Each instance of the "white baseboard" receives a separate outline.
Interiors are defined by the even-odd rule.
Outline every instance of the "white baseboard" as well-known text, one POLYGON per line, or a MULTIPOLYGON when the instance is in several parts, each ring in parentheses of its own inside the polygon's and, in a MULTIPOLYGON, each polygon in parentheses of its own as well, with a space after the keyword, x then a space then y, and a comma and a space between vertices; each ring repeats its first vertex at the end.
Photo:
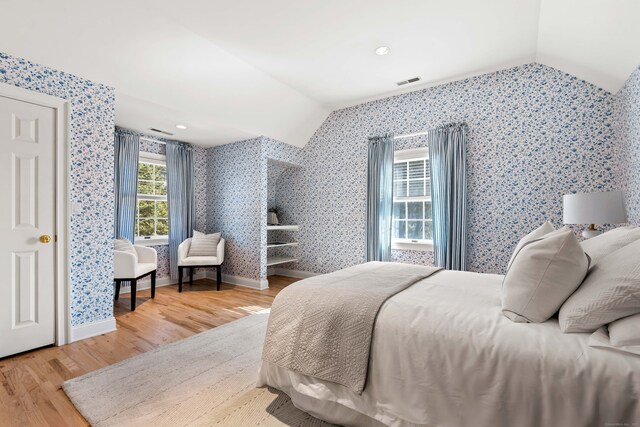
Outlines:
POLYGON ((71 327, 69 339, 69 343, 100 335, 117 330, 116 329, 116 320, 114 316, 103 320, 71 327))
MULTIPOLYGON (((175 284, 179 283, 175 280, 173 280, 168 276, 166 277, 158 278, 156 281, 156 288, 175 284)), ((148 289, 150 289, 151 285, 150 279, 145 278, 138 282, 137 287, 137 291, 148 289)), ((121 288, 120 295, 130 293, 131 290, 128 282, 123 282, 121 288)), ((199 273, 194 274, 194 280, 202 279, 210 277, 204 273, 199 272, 199 273)), ((188 282, 188 273, 183 280, 183 284, 188 282)), ((215 279, 215 276, 212 277, 215 279)))
POLYGON ((288 277, 297 278, 301 278, 301 279, 313 277, 319 275, 319 273, 314 273, 305 271, 297 270, 293 270, 281 268, 274 268, 274 274, 288 277))
MULTIPOLYGON (((268 289, 268 281, 264 279, 260 280, 245 278, 245 277, 222 274, 222 282, 250 288, 260 290, 268 289)), ((206 277, 213 280, 216 280, 216 271, 206 271, 206 277)))

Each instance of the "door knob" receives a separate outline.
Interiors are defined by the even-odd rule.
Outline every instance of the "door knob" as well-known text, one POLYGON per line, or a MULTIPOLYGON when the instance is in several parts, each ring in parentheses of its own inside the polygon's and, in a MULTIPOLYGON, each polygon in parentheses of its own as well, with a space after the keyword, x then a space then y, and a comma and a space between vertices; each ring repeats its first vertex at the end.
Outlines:
POLYGON ((39 237, 39 241, 43 243, 49 243, 51 240, 51 236, 47 235, 42 235, 39 237))

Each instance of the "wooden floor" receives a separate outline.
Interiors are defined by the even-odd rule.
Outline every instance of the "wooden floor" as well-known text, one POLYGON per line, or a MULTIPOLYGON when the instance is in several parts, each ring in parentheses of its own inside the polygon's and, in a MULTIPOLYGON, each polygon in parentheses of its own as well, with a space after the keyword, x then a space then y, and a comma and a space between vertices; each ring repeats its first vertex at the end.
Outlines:
POLYGON ((275 296, 282 288, 298 280, 280 276, 269 276, 270 289, 263 291, 223 284, 220 292, 215 292, 215 282, 208 279, 196 280, 193 286, 185 285, 183 293, 178 293, 175 285, 157 288, 155 299, 151 300, 149 290, 138 292, 136 312, 129 312, 130 302, 129 294, 123 294, 114 306, 118 327, 117 331, 64 346, 43 348, 0 360, 0 426, 84 426, 88 424, 68 399, 60 386, 64 381, 229 322, 270 306, 275 296))

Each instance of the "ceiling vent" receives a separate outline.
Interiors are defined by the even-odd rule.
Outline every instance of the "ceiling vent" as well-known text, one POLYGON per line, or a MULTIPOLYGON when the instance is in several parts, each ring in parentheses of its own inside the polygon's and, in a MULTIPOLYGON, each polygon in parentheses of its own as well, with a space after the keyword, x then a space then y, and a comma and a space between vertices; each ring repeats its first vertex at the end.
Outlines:
POLYGON ((167 131, 166 131, 155 128, 149 128, 149 130, 155 132, 170 136, 172 136, 175 134, 167 131))
POLYGON ((403 81, 397 82, 397 86, 401 86, 417 82, 421 80, 421 78, 419 77, 415 77, 403 81))

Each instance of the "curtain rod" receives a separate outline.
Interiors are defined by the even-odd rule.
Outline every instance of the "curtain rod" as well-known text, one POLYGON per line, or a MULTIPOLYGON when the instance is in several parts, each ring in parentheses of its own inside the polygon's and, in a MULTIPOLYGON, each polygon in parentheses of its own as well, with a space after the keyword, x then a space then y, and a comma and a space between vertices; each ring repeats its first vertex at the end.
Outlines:
POLYGON ((403 134, 394 136, 394 140, 399 139, 407 138, 412 137, 427 135, 428 133, 428 131, 424 131, 420 132, 407 134, 403 134))
POLYGON ((146 141, 155 143, 164 144, 166 145, 166 142, 164 141, 154 139, 147 137, 140 136, 142 137, 138 138, 141 140, 145 140, 146 141))

